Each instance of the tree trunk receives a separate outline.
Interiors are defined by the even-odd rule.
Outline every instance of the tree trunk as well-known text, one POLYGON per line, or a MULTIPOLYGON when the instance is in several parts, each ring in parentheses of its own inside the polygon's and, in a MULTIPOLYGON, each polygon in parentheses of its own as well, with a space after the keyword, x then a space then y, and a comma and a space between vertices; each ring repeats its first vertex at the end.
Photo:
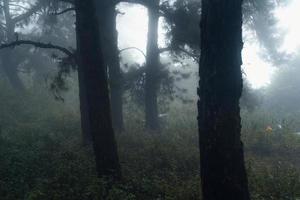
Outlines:
POLYGON ((145 94, 145 103, 146 129, 155 131, 159 130, 158 110, 157 99, 157 95, 159 84, 159 70, 160 62, 158 44, 158 33, 159 11, 159 0, 153 0, 153 2, 149 3, 148 10, 148 39, 147 44, 146 67, 146 71, 145 94))
POLYGON ((106 0, 102 1, 97 1, 98 17, 100 24, 104 27, 99 31, 103 30, 101 34, 102 36, 102 45, 105 50, 104 54, 105 62, 108 68, 109 80, 110 92, 112 115, 112 120, 114 129, 119 132, 123 131, 124 127, 123 116, 123 102, 122 98, 123 94, 122 85, 122 77, 121 73, 119 53, 118 44, 118 35, 116 27, 116 21, 117 13, 115 9, 115 3, 110 0, 106 0))
POLYGON ((108 86, 105 67, 100 45, 100 35, 98 27, 99 23, 96 17, 95 4, 93 0, 75 0, 76 14, 76 21, 77 43, 79 65, 80 81, 82 91, 80 94, 85 96, 85 103, 80 109, 87 108, 86 112, 89 120, 89 127, 93 142, 93 147, 95 155, 96 165, 98 176, 102 178, 105 177, 109 177, 117 180, 121 177, 121 172, 119 162, 113 128, 112 128, 110 104, 108 86))
POLYGON ((202 0, 201 39, 201 55, 199 72, 200 76, 200 87, 198 92, 200 99, 198 103, 198 117, 199 129, 200 151, 201 173, 203 200, 249 200, 248 184, 244 161, 243 146, 241 139, 241 123, 239 101, 242 91, 241 55, 242 45, 242 0, 232 0, 228 1, 220 0, 202 0))
MULTIPOLYGON (((1 54, 2 66, 5 73, 10 83, 14 89, 20 90, 24 90, 24 86, 18 74, 17 65, 15 61, 14 63, 13 57, 13 53, 11 49, 5 49, 1 54)), ((6 42, 11 42, 16 39, 14 34, 15 32, 15 25, 12 20, 10 13, 9 0, 4 0, 3 2, 3 6, 5 18, 6 28, 6 42)))
POLYGON ((85 66, 79 66, 80 64, 78 61, 78 74, 79 92, 79 96, 80 110, 81 124, 81 128, 82 134, 83 144, 87 146, 92 145, 93 141, 93 139, 91 131, 90 120, 89 116, 86 92, 85 85, 85 81, 83 75, 83 67, 85 66))

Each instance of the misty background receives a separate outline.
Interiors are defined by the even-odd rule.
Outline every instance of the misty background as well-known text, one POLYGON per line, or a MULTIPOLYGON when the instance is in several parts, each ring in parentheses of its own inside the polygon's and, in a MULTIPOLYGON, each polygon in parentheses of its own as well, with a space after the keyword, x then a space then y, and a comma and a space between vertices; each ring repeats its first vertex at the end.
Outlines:
MULTIPOLYGON (((200 33, 199 25, 201 8, 198 0, 160 1, 167 17, 159 17, 158 36, 160 79, 157 91, 159 134, 152 134, 146 128, 145 89, 148 31, 148 8, 139 4, 122 2, 115 7, 117 12, 116 21, 118 54, 121 71, 119 78, 121 82, 124 120, 122 130, 115 129, 119 155, 126 184, 118 186, 112 190, 109 199, 199 199, 200 194, 199 159, 197 117, 197 91, 199 79, 200 33)), ((21 199, 31 200, 48 199, 101 199, 104 191, 98 190, 105 184, 97 178, 91 149, 82 146, 81 120, 79 90, 78 69, 67 56, 60 51, 29 45, 20 45, 1 49, 0 60, 0 199, 8 200, 21 199)), ((243 36, 244 44, 242 53, 244 86, 242 97, 240 101, 242 121, 242 138, 244 142, 250 189, 253 200, 296 200, 300 198, 300 51, 299 0, 244 0, 243 13, 243 36)), ((50 3, 46 0, 42 0, 41 7, 34 7, 41 1, 27 0, 9 0, 10 6, 9 11, 12 18, 25 17, 14 24, 13 31, 9 29, 3 0, 0 3, 0 38, 2 44, 20 40, 27 40, 64 47, 72 53, 76 52, 75 14, 73 10, 59 15, 59 11, 74 7, 66 3, 50 3), (37 9, 29 16, 23 16, 33 8, 37 9)), ((109 47, 103 46, 102 51, 108 51, 109 47)), ((113 79, 107 70, 109 82, 113 79)))

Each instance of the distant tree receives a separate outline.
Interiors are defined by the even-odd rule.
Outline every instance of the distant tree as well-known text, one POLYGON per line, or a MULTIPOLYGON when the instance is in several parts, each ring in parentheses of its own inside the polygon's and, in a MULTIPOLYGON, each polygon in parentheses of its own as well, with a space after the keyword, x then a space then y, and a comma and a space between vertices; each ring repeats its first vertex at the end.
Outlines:
MULTIPOLYGON (((160 129, 159 124, 159 119, 158 115, 159 111, 158 102, 159 91, 164 77, 162 74, 166 74, 162 64, 160 60, 160 55, 168 51, 179 51, 189 55, 198 60, 198 56, 188 51, 184 48, 174 48, 174 46, 168 46, 165 48, 158 48, 158 33, 159 21, 160 17, 167 17, 165 10, 165 1, 156 0, 152 1, 142 0, 122 0, 119 2, 125 2, 138 4, 142 5, 146 7, 148 11, 148 26, 147 49, 146 57, 145 74, 144 94, 145 110, 145 117, 146 129, 154 131, 158 131, 160 129)), ((167 80, 170 82, 170 79, 167 80)))
POLYGON ((247 110, 247 111, 251 112, 258 108, 258 107, 262 105, 263 100, 262 95, 262 91, 258 89, 253 89, 250 84, 250 83, 244 80, 243 88, 243 92, 241 97, 240 102, 241 109, 247 110))
POLYGON ((201 177, 202 191, 204 200, 222 200, 226 199, 237 200, 249 200, 248 184, 244 160, 243 145, 241 141, 241 122, 239 102, 242 91, 242 74, 241 67, 242 63, 241 52, 243 46, 242 37, 242 0, 222 1, 224 0, 202 0, 201 29, 201 54, 199 72, 200 76, 199 89, 198 116, 200 149, 201 177))
POLYGON ((243 5, 243 9, 244 19, 246 27, 253 31, 262 47, 264 59, 272 63, 277 66, 282 64, 288 59, 286 53, 280 52, 278 47, 281 45, 283 39, 284 34, 278 30, 277 21, 276 14, 275 16, 274 10, 278 7, 280 3, 287 2, 287 0, 245 0, 243 5))
POLYGON ((162 53, 158 47, 158 35, 159 19, 161 15, 160 10, 161 12, 160 0, 155 0, 151 1, 145 0, 120 0, 120 2, 124 2, 138 4, 142 5, 146 7, 148 11, 148 24, 147 47, 147 51, 145 57, 146 58, 145 73, 144 95, 145 115, 145 126, 147 130, 154 131, 158 131, 160 127, 159 128, 158 105, 158 92, 160 85, 161 62, 160 61, 160 53, 162 53))
POLYGON ((264 107, 270 112, 276 113, 283 118, 288 116, 292 114, 300 114, 300 107, 299 103, 300 97, 300 81, 299 77, 300 73, 300 58, 298 54, 296 57, 281 68, 278 69, 273 76, 271 82, 265 89, 264 107))
POLYGON ((78 70, 82 77, 81 82, 83 92, 80 94, 85 96, 86 102, 85 107, 87 110, 90 130, 93 140, 93 144, 96 161, 98 176, 103 177, 107 176, 116 179, 116 180, 120 178, 121 174, 115 138, 111 120, 111 111, 108 86, 106 74, 106 70, 100 44, 99 22, 96 15, 95 0, 75 0, 76 14, 77 49, 79 62, 78 70))
POLYGON ((157 95, 159 85, 159 81, 160 57, 158 46, 158 32, 159 14, 159 10, 160 0, 154 0, 149 2, 147 6, 148 10, 148 28, 147 45, 146 64, 146 68, 145 91, 145 108, 146 124, 146 128, 150 130, 159 130, 158 110, 157 95))
MULTIPOLYGON (((16 3, 10 0, 3 0, 1 2, 1 21, 4 25, 0 25, 1 33, 1 39, 0 37, 2 43, 6 43, 11 42, 18 39, 20 33, 16 33, 16 27, 21 24, 29 20, 32 15, 33 15, 42 8, 42 4, 43 3, 39 2, 25 10, 20 8, 16 3), (12 12, 12 5, 16 9, 15 12, 12 12)), ((24 90, 24 85, 21 80, 18 74, 18 63, 13 50, 9 49, 4 49, 0 55, 2 67, 9 81, 13 87, 18 90, 24 90)), ((23 1, 19 2, 19 1, 17 3, 27 3, 23 1)))

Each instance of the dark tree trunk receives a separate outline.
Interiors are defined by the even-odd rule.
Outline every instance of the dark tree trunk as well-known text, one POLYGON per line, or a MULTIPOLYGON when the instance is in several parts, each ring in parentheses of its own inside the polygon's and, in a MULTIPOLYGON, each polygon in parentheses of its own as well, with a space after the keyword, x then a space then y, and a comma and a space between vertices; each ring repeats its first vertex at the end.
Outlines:
POLYGON ((81 128, 82 134, 83 144, 87 146, 92 145, 93 141, 91 130, 89 114, 88 109, 86 89, 85 82, 83 75, 83 67, 85 66, 79 66, 80 64, 78 61, 78 74, 79 90, 79 94, 80 110, 81 124, 81 128))
POLYGON ((103 30, 101 34, 102 36, 102 45, 105 50, 104 54, 105 62, 108 68, 109 80, 110 92, 112 115, 112 120, 114 129, 119 132, 124 129, 123 114, 123 102, 122 98, 123 94, 122 85, 122 77, 121 73, 119 53, 118 44, 118 35, 116 27, 116 21, 117 13, 115 9, 115 3, 110 0, 105 0, 101 1, 97 1, 98 15, 100 24, 104 27, 99 31, 103 30))
POLYGON ((145 94, 145 104, 146 128, 149 130, 155 130, 153 131, 159 130, 158 109, 157 99, 157 95, 159 84, 159 70, 160 62, 158 44, 158 33, 159 11, 159 0, 153 0, 148 6, 148 33, 146 65, 146 71, 145 94))
MULTIPOLYGON (((11 49, 5 49, 1 54, 2 66, 5 73, 10 83, 14 89, 20 90, 24 90, 24 86, 19 76, 18 75, 17 63, 14 61, 13 57, 13 53, 11 49)), ((9 0, 4 0, 3 7, 5 16, 6 30, 6 42, 11 42, 16 39, 14 34, 15 32, 15 25, 12 20, 10 13, 9 0)))
POLYGON ((93 142, 97 170, 99 177, 110 177, 116 180, 120 178, 121 174, 113 128, 112 128, 110 104, 108 86, 105 67, 100 45, 100 41, 99 24, 96 15, 94 0, 75 0, 76 12, 76 21, 77 43, 79 65, 80 81, 82 91, 80 93, 81 95, 85 95, 85 103, 80 109, 87 108, 86 112, 89 120, 89 127, 93 142))
POLYGON ((201 170, 203 200, 249 200, 248 184, 244 161, 243 146, 241 139, 241 123, 239 101, 242 90, 241 55, 242 45, 242 0, 232 0, 228 1, 220 0, 202 0, 201 39, 200 80, 198 111, 201 170))

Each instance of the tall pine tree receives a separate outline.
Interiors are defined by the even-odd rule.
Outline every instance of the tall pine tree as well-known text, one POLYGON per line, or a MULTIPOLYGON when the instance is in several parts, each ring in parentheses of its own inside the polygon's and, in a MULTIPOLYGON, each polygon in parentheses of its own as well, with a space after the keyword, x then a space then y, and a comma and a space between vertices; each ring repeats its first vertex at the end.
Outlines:
POLYGON ((202 0, 201 33, 201 55, 199 72, 200 76, 198 111, 198 115, 200 150, 201 174, 203 200, 250 200, 249 196, 247 178, 244 161, 243 146, 241 139, 241 122, 239 102, 242 91, 242 75, 241 66, 242 64, 241 51, 243 47, 242 36, 242 0, 232 0, 228 1, 220 0, 202 0))
POLYGON ((111 111, 108 86, 106 71, 106 67, 104 63, 103 55, 101 50, 99 24, 98 20, 96 16, 96 12, 94 0, 75 0, 76 14, 76 22, 77 44, 78 60, 79 62, 78 69, 81 91, 81 95, 84 95, 85 103, 83 108, 86 109, 86 117, 88 117, 88 126, 90 134, 92 138, 97 170, 99 177, 110 177, 116 180, 120 179, 121 173, 117 150, 111 118, 111 111))

